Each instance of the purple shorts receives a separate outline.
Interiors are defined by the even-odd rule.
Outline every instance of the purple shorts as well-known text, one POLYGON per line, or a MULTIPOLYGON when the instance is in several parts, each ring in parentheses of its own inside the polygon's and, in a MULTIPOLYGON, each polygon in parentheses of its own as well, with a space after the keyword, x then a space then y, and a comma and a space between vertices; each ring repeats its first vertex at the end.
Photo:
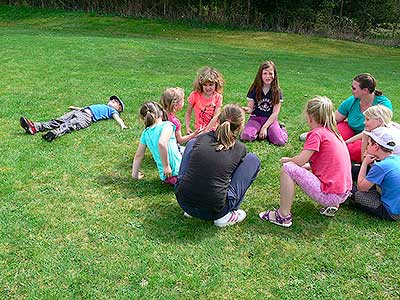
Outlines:
POLYGON ((321 187, 321 183, 319 179, 310 171, 304 168, 299 166, 292 162, 287 163, 283 164, 283 170, 291 179, 297 183, 300 187, 310 198, 324 206, 338 206, 345 201, 350 194, 350 190, 349 192, 337 194, 331 193, 330 194, 322 192, 321 187))

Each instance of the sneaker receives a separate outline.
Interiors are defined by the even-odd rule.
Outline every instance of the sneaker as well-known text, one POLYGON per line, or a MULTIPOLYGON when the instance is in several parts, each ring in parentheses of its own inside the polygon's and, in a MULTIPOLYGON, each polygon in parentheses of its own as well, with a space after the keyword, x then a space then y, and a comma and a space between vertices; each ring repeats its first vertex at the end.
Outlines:
POLYGON ((56 134, 50 131, 46 133, 47 134, 42 135, 42 138, 49 142, 50 142, 56 138, 56 134))
POLYGON ((308 132, 306 132, 302 133, 299 137, 300 142, 301 141, 305 141, 307 136, 308 132))
POLYGON ((242 221, 246 218, 246 213, 244 210, 238 209, 239 210, 235 210, 228 213, 224 216, 216 220, 214 220, 214 225, 218 226, 219 227, 225 227, 231 225, 233 225, 242 221))
POLYGON ((334 217, 336 213, 338 210, 338 208, 333 206, 329 206, 331 207, 322 207, 320 210, 320 214, 330 217, 334 217))
POLYGON ((20 120, 20 124, 23 129, 29 134, 34 135, 37 131, 35 127, 33 122, 28 119, 24 117, 21 117, 20 120))
POLYGON ((185 212, 184 212, 183 216, 187 218, 192 218, 192 216, 185 212))

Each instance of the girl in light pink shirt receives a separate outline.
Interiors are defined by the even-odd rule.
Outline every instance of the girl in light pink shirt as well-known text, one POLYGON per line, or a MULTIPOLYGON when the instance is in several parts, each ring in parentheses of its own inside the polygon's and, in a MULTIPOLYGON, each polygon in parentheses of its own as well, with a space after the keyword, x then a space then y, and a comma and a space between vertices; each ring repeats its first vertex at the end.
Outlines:
POLYGON ((323 206, 320 211, 321 214, 328 216, 334 216, 340 204, 344 202, 350 194, 352 186, 351 167, 350 157, 346 146, 337 129, 332 102, 326 97, 316 96, 306 104, 305 111, 307 122, 311 129, 307 136, 305 144, 301 153, 293 157, 285 157, 281 158, 282 167, 280 181, 280 206, 278 209, 261 212, 259 215, 261 219, 284 227, 288 227, 292 225, 292 219, 291 208, 295 194, 295 189, 296 183, 312 199, 323 206))
POLYGON ((224 82, 223 77, 219 71, 210 67, 205 67, 199 70, 196 78, 193 84, 193 91, 188 98, 188 105, 185 117, 186 132, 189 134, 193 132, 190 125, 192 112, 194 109, 195 121, 195 130, 201 130, 208 131, 216 129, 218 116, 221 109, 223 99, 222 94, 224 82))

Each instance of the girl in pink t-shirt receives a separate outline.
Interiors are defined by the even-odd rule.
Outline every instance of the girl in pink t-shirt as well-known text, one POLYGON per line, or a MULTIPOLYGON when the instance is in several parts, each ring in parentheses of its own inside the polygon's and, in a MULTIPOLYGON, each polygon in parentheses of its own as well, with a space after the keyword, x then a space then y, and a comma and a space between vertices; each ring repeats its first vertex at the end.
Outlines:
POLYGON ((349 154, 346 146, 337 129, 332 102, 326 97, 317 96, 307 102, 305 109, 306 118, 311 130, 307 135, 306 141, 302 152, 296 156, 290 158, 286 157, 281 158, 282 167, 280 181, 280 207, 275 210, 264 211, 259 214, 260 218, 262 219, 284 227, 288 227, 292 225, 292 221, 291 208, 295 194, 295 184, 299 185, 302 190, 315 201, 323 206, 320 211, 321 214, 328 216, 333 216, 338 209, 339 205, 345 201, 349 195, 352 187, 351 166, 349 154))
POLYGON ((203 131, 199 129, 197 129, 192 133, 182 136, 181 127, 181 123, 176 114, 183 109, 184 103, 184 90, 179 87, 174 88, 167 88, 163 93, 160 100, 161 105, 166 112, 168 117, 168 120, 176 126, 175 135, 178 145, 179 150, 182 154, 185 147, 180 145, 183 144, 194 138, 203 131))
POLYGON ((224 82, 223 77, 218 70, 210 67, 205 67, 199 70, 196 78, 193 84, 193 91, 188 98, 188 107, 185 116, 185 122, 187 133, 189 134, 193 132, 190 125, 191 121, 192 110, 194 110, 195 120, 195 127, 197 131, 203 129, 206 131, 214 130, 217 126, 217 120, 222 104, 223 99, 222 94, 224 82))

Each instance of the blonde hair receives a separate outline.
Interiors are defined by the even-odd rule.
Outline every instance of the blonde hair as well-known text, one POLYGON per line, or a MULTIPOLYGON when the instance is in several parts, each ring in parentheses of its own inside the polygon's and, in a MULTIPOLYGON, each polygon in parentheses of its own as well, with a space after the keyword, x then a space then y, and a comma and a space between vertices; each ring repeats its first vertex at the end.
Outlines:
POLYGON ((207 83, 214 83, 216 92, 220 93, 224 92, 223 91, 224 80, 222 75, 217 69, 210 67, 206 66, 198 70, 196 78, 194 82, 193 83, 193 90, 200 93, 204 91, 203 90, 202 86, 207 83))
POLYGON ((243 128, 245 119, 244 112, 240 106, 236 104, 229 104, 223 107, 218 117, 219 121, 219 124, 215 132, 216 137, 217 141, 216 147, 216 151, 227 150, 233 147, 235 143, 237 135, 243 128))
POLYGON ((387 127, 391 126, 391 120, 393 116, 393 114, 391 110, 385 106, 381 105, 375 105, 368 108, 368 109, 363 112, 364 116, 370 119, 380 119, 382 122, 382 126, 387 127))
POLYGON ((343 140, 338 130, 334 114, 334 109, 332 101, 328 97, 324 96, 316 96, 309 100, 306 105, 305 109, 305 113, 310 117, 316 122, 324 127, 328 128, 330 130, 341 140, 343 140))
POLYGON ((158 118, 162 118, 163 122, 167 120, 167 115, 161 106, 156 102, 150 101, 143 104, 139 111, 140 117, 143 121, 146 128, 151 126, 155 123, 158 118))
POLYGON ((179 99, 183 101, 184 97, 184 91, 183 89, 179 87, 174 87, 176 88, 167 88, 163 93, 160 99, 160 102, 163 108, 167 113, 171 113, 174 109, 174 105, 178 103, 179 99))

